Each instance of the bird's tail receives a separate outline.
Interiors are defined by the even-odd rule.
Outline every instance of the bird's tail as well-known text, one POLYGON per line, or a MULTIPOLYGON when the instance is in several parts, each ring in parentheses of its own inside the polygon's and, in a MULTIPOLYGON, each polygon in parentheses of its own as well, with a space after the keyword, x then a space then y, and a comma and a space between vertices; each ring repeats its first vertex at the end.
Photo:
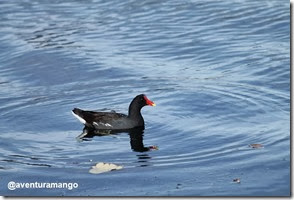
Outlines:
POLYGON ((74 108, 72 111, 72 113, 81 123, 86 124, 86 120, 84 119, 83 118, 82 110, 78 108, 74 108))
POLYGON ((74 114, 79 115, 80 115, 82 110, 78 108, 74 108, 72 111, 74 114))

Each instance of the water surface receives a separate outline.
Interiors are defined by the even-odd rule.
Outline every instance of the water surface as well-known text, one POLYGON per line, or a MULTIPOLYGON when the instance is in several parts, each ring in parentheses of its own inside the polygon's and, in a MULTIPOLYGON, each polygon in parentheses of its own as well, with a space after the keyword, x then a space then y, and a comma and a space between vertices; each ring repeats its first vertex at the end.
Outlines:
POLYGON ((209 0, 183 1, 118 1, 90 0, 85 2, 75 1, 11 1, 0 2, 0 139, 0 153, 1 195, 13 195, 118 196, 290 196, 290 47, 289 43, 290 27, 289 1, 213 1, 209 0), (145 131, 90 138, 86 141, 76 139, 84 127, 70 113, 74 107, 92 110, 114 110, 125 114, 133 97, 143 92, 156 103, 157 107, 145 107, 142 111, 146 125, 145 131), (8 181, 23 182, 77 182, 79 187, 74 189, 25 189, 7 190, 8 181), (96 175, 89 173, 89 168, 99 162, 113 163, 124 166, 122 170, 96 175), (252 149, 248 144, 262 144, 264 148, 252 149), (158 150, 146 150, 153 145, 158 146, 158 150), (241 179, 241 183, 232 182, 237 178, 241 179))

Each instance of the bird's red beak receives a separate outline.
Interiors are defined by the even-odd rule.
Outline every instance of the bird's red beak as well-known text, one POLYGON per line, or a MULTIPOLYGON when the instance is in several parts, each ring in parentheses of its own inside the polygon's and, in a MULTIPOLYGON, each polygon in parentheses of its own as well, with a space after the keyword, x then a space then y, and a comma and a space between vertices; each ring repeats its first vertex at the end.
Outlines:
POLYGON ((150 100, 145 96, 144 97, 144 98, 146 102, 146 104, 152 106, 156 106, 156 104, 150 100))

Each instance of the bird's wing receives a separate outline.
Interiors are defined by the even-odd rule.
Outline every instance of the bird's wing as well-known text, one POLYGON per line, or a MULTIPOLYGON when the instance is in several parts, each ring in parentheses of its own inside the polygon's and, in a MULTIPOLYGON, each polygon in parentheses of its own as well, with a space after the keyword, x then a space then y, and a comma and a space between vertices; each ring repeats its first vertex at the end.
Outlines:
POLYGON ((119 113, 109 112, 98 112, 88 111, 84 111, 83 114, 83 120, 84 118, 86 122, 91 125, 98 129, 110 129, 115 125, 120 122, 122 118, 126 118, 127 116, 127 115, 119 113))

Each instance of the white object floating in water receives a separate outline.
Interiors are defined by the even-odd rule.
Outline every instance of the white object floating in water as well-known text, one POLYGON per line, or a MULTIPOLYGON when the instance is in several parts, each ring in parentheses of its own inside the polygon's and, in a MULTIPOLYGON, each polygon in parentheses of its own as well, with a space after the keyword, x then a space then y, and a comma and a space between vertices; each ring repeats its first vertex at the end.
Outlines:
POLYGON ((237 183, 241 183, 241 182, 240 178, 236 178, 232 180, 234 181, 233 182, 237 183))
POLYGON ((92 167, 89 171, 89 173, 96 174, 104 173, 107 172, 115 170, 118 170, 124 168, 121 166, 110 163, 106 163, 100 162, 95 165, 93 166, 92 167))
POLYGON ((250 144, 249 147, 257 149, 258 148, 263 148, 265 147, 261 144, 250 144))

